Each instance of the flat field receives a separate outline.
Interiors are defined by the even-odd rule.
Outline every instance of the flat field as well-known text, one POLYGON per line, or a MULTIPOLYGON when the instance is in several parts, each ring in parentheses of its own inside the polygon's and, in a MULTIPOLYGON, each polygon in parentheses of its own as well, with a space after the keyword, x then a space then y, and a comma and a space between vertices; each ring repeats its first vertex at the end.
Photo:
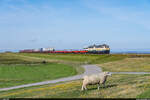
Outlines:
POLYGON ((64 77, 75 75, 77 74, 77 72, 75 68, 70 65, 55 63, 50 63, 48 62, 45 64, 42 63, 42 60, 28 59, 29 60, 24 59, 21 57, 15 56, 11 54, 0 54, 0 88, 13 86, 30 83, 39 82, 47 80, 51 80, 59 78, 64 77))

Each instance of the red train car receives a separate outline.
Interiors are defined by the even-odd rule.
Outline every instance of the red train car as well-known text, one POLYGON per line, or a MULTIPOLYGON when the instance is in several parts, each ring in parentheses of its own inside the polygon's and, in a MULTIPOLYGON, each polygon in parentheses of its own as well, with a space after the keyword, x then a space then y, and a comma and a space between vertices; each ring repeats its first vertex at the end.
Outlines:
POLYGON ((21 50, 18 52, 23 53, 66 53, 64 54, 69 53, 76 54, 80 53, 81 54, 87 53, 89 52, 85 50, 81 50, 69 51, 64 50, 66 51, 41 51, 27 50, 21 50))

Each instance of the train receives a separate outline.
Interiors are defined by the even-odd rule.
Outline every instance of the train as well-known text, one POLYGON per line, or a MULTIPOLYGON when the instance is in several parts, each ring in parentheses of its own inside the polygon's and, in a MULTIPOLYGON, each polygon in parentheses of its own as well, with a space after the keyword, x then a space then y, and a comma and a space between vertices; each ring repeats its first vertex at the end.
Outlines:
POLYGON ((20 50, 19 52, 22 53, 57 53, 70 54, 68 53, 73 54, 109 54, 110 53, 110 49, 108 45, 105 44, 101 45, 94 45, 96 44, 89 46, 88 47, 83 49, 84 50, 56 50, 53 48, 47 48, 33 49, 20 50))

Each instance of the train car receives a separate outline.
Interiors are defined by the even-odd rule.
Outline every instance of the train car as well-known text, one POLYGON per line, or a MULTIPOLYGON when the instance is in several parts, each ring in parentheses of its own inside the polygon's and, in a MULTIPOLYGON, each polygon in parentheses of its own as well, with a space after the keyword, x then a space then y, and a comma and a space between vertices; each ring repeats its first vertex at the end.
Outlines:
POLYGON ((25 50, 20 50, 20 53, 32 53, 34 51, 32 49, 29 49, 25 50))
POLYGON ((51 48, 47 48, 33 49, 21 50, 18 52, 23 53, 61 53, 68 54, 66 53, 71 54, 69 53, 76 54, 109 54, 110 53, 110 49, 108 45, 104 44, 102 45, 95 45, 87 46, 89 47, 82 49, 84 50, 65 50, 59 51, 61 50, 57 51, 55 49, 51 48))

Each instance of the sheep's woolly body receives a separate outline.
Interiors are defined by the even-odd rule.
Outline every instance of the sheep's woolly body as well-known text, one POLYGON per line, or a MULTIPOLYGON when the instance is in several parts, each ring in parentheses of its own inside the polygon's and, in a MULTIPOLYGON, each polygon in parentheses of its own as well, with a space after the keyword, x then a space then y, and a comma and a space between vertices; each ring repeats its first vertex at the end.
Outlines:
MULTIPOLYGON (((105 82, 107 78, 107 77, 109 74, 108 73, 110 72, 102 72, 104 73, 94 74, 89 76, 85 76, 83 77, 83 81, 82 90, 84 89, 88 89, 85 87, 88 85, 101 84, 99 83, 104 84, 105 84, 105 82)), ((98 88, 99 90, 99 85, 98 88)))
POLYGON ((102 81, 104 76, 103 74, 93 74, 95 75, 88 76, 84 76, 84 82, 89 82, 87 83, 92 84, 99 83, 101 79, 102 81))

